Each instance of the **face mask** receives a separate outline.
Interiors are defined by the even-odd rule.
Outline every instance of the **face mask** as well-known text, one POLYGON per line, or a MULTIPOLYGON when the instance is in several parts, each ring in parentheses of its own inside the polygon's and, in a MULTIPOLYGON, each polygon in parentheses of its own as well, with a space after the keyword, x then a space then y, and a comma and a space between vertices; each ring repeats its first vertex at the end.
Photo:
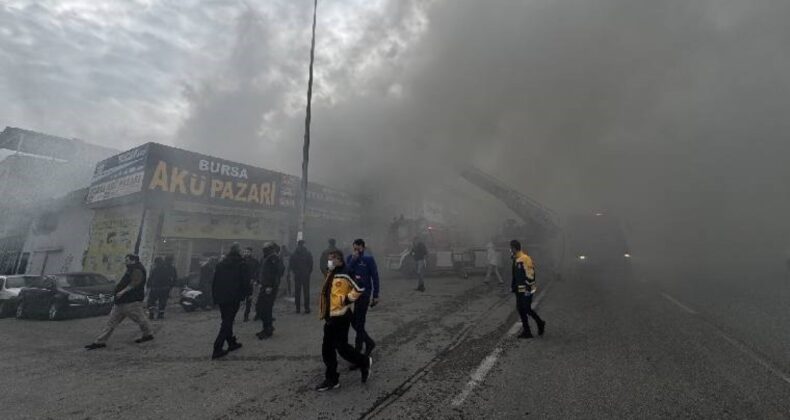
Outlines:
POLYGON ((327 263, 327 267, 329 270, 333 270, 335 267, 334 261, 332 260, 328 260, 327 263))

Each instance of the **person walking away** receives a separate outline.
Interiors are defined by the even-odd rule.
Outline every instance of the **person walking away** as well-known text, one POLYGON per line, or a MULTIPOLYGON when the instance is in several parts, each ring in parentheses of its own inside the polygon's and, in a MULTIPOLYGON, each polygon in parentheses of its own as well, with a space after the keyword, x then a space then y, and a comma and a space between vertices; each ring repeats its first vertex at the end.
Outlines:
POLYGON ((277 291, 282 273, 282 264, 277 253, 277 246, 273 243, 267 243, 263 250, 264 254, 260 270, 260 293, 258 299, 260 307, 260 316, 262 323, 262 330, 255 335, 261 340, 269 338, 273 335, 273 308, 276 298, 277 291))
POLYGON ((244 311, 243 322, 248 322, 250 313, 253 306, 257 304, 257 298, 252 292, 254 286, 257 282, 259 271, 259 266, 260 264, 256 258, 254 258, 252 248, 248 247, 242 251, 242 256, 247 267, 250 278, 249 280, 251 293, 245 300, 245 307, 244 311))
POLYGON ((241 254, 239 244, 233 244, 225 258, 217 264, 212 284, 212 291, 214 302, 219 305, 221 317, 221 325, 213 347, 212 359, 218 359, 242 347, 235 336, 233 330, 233 325, 241 303, 250 293, 250 278, 247 267, 241 254), (226 351, 224 345, 227 341, 228 347, 226 351))
POLYGON ((167 271, 167 274, 170 280, 170 286, 169 293, 171 293, 173 288, 178 287, 178 275, 177 270, 174 265, 174 260, 172 255, 167 255, 164 260, 164 264, 167 271))
POLYGON ((510 243, 510 247, 513 259, 512 264, 512 281, 511 288, 516 297, 516 305, 522 324, 523 329, 518 338, 528 339, 533 337, 528 322, 528 317, 532 317, 536 321, 538 328, 538 334, 542 336, 545 331, 545 322, 540 317, 532 308, 532 299, 536 291, 536 286, 535 267, 532 259, 522 248, 520 242, 513 239, 510 243))
POLYGON ((424 277, 427 267, 427 260, 426 260, 428 253, 426 246, 419 238, 414 238, 411 254, 416 264, 415 268, 418 280, 418 285, 416 291, 425 292, 424 281, 424 277))
POLYGON ((129 254, 125 256, 126 271, 121 280, 116 286, 114 293, 114 303, 106 326, 93 343, 84 347, 88 350, 93 350, 106 347, 106 343, 115 329, 124 319, 128 317, 139 326, 142 332, 142 337, 135 340, 135 343, 141 343, 153 340, 152 327, 145 315, 144 300, 147 274, 137 255, 129 254))
POLYGON ((327 263, 328 272, 321 289, 321 294, 319 298, 319 307, 320 319, 324 320, 324 332, 322 346, 322 358, 326 368, 324 381, 315 388, 320 392, 338 388, 340 384, 337 368, 337 353, 353 365, 361 367, 361 380, 365 384, 370 376, 373 360, 369 355, 365 356, 348 343, 348 333, 353 317, 350 309, 352 304, 361 297, 364 291, 346 272, 342 252, 334 251, 327 256, 327 263))
POLYGON ((293 288, 291 282, 291 271, 289 270, 289 266, 291 253, 288 248, 287 245, 283 244, 280 253, 280 258, 282 262, 283 262, 287 296, 293 296, 293 288))
POLYGON ((499 264, 500 260, 499 255, 494 246, 493 242, 488 242, 486 246, 487 270, 485 279, 485 283, 488 283, 491 276, 492 272, 495 274, 498 279, 499 284, 504 284, 504 282, 499 269, 499 264))
POLYGON ((369 307, 373 307, 378 303, 379 295, 379 276, 375 259, 371 256, 365 254, 366 245, 364 239, 356 239, 353 243, 353 253, 348 257, 346 262, 348 273, 352 278, 356 284, 360 285, 364 290, 361 296, 355 301, 354 308, 352 326, 356 332, 355 347, 356 351, 362 351, 364 345, 366 357, 370 355, 375 347, 375 342, 366 331, 366 317, 369 307))
POLYGON ((156 316, 157 319, 164 319, 164 315, 171 288, 174 282, 172 278, 172 273, 168 268, 164 260, 160 257, 155 257, 148 282, 150 289, 148 299, 149 319, 153 320, 156 316))
POLYGON ((201 299, 202 297, 204 309, 213 309, 214 304, 212 288, 213 290, 213 283, 217 261, 215 257, 210 257, 205 261, 200 270, 199 288, 202 294, 201 299))
MULTIPOLYGON (((304 300, 305 315, 310 313, 310 279, 313 269, 313 257, 304 245, 304 241, 299 241, 296 248, 290 258, 288 269, 293 273, 294 281, 294 295, 295 299, 296 313, 300 313, 301 305, 300 305, 302 296, 304 300)), ((326 260, 321 264, 326 265, 326 260)))
POLYGON ((321 272, 323 277, 325 278, 329 271, 327 268, 327 263, 329 256, 329 254, 335 251, 339 251, 336 245, 336 241, 333 237, 328 240, 328 246, 321 254, 319 258, 319 268, 321 272))

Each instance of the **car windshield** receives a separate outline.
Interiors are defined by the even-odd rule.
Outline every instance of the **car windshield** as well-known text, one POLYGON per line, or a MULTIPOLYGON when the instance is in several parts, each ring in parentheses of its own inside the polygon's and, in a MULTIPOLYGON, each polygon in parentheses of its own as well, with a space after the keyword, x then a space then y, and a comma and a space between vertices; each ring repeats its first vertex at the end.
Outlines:
POLYGON ((94 274, 71 274, 67 275, 58 275, 54 276, 59 287, 84 287, 105 285, 110 284, 109 280, 102 276, 94 274))
POLYGON ((12 277, 6 277, 6 288, 15 288, 30 287, 34 280, 40 279, 40 277, 34 276, 16 276, 12 277))

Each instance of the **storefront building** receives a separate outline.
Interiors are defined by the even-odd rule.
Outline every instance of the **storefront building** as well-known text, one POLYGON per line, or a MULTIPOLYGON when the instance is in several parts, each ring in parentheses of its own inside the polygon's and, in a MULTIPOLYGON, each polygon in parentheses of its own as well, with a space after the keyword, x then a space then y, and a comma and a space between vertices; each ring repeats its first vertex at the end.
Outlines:
MULTIPOLYGON (((148 143, 102 161, 97 165, 86 199, 87 206, 94 210, 83 267, 85 271, 98 272, 117 279, 124 271, 123 259, 130 251, 139 254, 144 265, 149 266, 155 256, 172 256, 179 272, 184 274, 195 271, 203 258, 222 255, 234 241, 259 251, 267 240, 292 245, 296 235, 295 229, 300 179, 289 175, 154 143, 148 143)), ((322 237, 358 224, 363 211, 360 199, 350 194, 312 183, 308 190, 308 219, 306 237, 322 237)))

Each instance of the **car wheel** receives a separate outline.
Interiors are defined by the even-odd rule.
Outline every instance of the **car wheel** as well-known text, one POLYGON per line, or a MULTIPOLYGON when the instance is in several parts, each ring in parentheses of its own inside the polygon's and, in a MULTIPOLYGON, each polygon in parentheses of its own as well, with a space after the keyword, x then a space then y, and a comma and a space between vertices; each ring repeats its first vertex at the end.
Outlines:
POLYGON ((53 303, 52 303, 49 308, 48 315, 48 319, 51 320, 57 320, 61 319, 61 312, 57 304, 53 303))
POLYGON ((24 319, 25 317, 24 307, 24 303, 20 302, 17 307, 15 317, 18 319, 24 319))
POLYGON ((0 317, 5 317, 7 314, 8 310, 8 306, 6 301, 0 301, 0 317))

